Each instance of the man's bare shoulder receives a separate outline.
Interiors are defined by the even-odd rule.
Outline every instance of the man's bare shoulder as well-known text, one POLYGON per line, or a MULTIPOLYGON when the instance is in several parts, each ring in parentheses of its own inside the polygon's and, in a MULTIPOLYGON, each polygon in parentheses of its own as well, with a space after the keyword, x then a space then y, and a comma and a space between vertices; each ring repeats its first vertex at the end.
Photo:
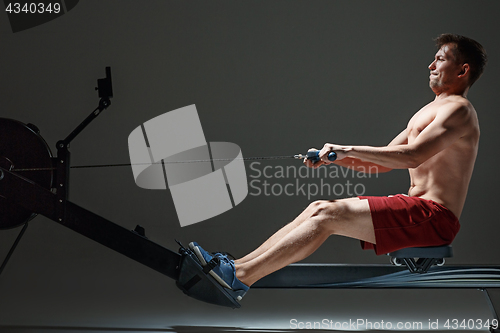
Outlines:
POLYGON ((450 124, 475 127, 478 126, 477 115, 476 111, 470 101, 460 96, 451 96, 437 102, 435 105, 436 118, 440 118, 444 122, 450 124))
POLYGON ((468 137, 477 139, 479 135, 479 128, 476 111, 472 105, 467 99, 460 96, 450 96, 445 98, 432 101, 421 109, 410 119, 407 130, 409 142, 412 142, 423 130, 432 125, 432 129, 446 129, 455 132, 461 132, 460 137, 468 137))
POLYGON ((456 113, 476 113, 471 103, 467 99, 460 96, 449 96, 451 97, 444 98, 440 100, 435 100, 429 103, 423 107, 417 112, 413 116, 410 120, 410 123, 417 118, 426 118, 430 121, 434 119, 439 113, 442 116, 450 116, 456 113))
POLYGON ((474 113, 475 115, 475 110, 473 106, 468 99, 460 96, 451 96, 435 102, 436 112, 445 112, 450 114, 459 113, 464 114, 462 115, 474 113))
POLYGON ((477 143, 480 133, 479 123, 476 111, 470 101, 460 96, 455 96, 444 99, 442 102, 436 109, 436 119, 439 119, 441 126, 448 129, 462 132, 461 138, 468 138, 467 142, 473 142, 477 143))

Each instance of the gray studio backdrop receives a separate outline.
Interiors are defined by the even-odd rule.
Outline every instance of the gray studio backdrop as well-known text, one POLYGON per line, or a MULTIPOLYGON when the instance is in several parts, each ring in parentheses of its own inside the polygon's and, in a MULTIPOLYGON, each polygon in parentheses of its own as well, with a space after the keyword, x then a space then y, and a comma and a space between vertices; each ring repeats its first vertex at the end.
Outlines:
MULTIPOLYGON (((158 114, 196 103, 206 140, 238 143, 245 157, 297 154, 324 143, 385 145, 405 127, 411 115, 434 97, 428 86, 428 67, 435 53, 432 38, 444 32, 463 34, 483 43, 491 59, 483 77, 474 85, 468 96, 478 111, 481 127, 480 149, 458 235, 454 243, 455 256, 449 263, 500 264, 498 209, 498 107, 497 103, 500 51, 500 1, 255 1, 83 0, 68 13, 48 23, 13 34, 6 15, 0 12, 0 116, 36 124, 53 151, 57 140, 64 138, 97 106, 96 79, 104 77, 104 66, 112 67, 114 94, 111 107, 98 117, 71 145, 72 165, 128 163, 127 135, 135 128, 158 114)), ((238 310, 215 307, 186 297, 167 278, 45 218, 37 217, 31 224, 0 280, 0 331, 29 329, 123 328, 162 329, 201 326, 290 329, 290 320, 308 321, 357 319, 419 321, 453 318, 487 319, 489 312, 479 291, 433 291, 417 290, 357 291, 251 290, 238 310)), ((334 195, 280 194, 264 195, 263 181, 284 185, 297 179, 256 176, 266 165, 270 174, 282 167, 300 167, 300 160, 246 162, 248 180, 260 180, 250 192, 242 203, 226 213, 181 229, 169 191, 141 189, 135 185, 130 167, 72 170, 70 200, 127 228, 143 225, 149 239, 176 251, 175 237, 185 243, 195 240, 208 249, 228 251, 238 257, 248 253, 282 225, 290 221, 312 200, 343 197, 334 195)), ((387 263, 387 257, 360 250, 358 241, 337 237, 329 239, 307 262, 340 263, 387 263)), ((383 195, 406 192, 409 185, 407 172, 400 170, 370 178, 360 178, 356 175, 327 180, 334 184, 362 184, 357 189, 367 195, 383 195)), ((5 256, 20 229, 0 231, 0 258, 5 256)), ((319 179, 298 179, 303 183, 321 184, 319 179)))

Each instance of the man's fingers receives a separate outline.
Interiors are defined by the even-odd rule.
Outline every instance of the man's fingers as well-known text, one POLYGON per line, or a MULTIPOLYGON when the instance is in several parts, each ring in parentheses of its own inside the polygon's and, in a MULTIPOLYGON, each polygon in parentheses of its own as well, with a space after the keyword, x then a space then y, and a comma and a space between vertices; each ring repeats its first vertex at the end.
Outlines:
POLYGON ((325 147, 320 151, 319 155, 320 159, 323 163, 328 164, 332 162, 328 159, 328 157, 329 153, 333 151, 330 147, 325 147))

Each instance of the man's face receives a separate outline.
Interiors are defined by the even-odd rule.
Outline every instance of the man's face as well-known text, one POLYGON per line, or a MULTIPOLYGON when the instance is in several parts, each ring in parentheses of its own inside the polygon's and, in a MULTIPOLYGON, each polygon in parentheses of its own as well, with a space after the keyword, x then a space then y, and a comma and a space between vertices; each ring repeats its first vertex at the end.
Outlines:
POLYGON ((436 54, 433 62, 429 65, 430 73, 429 79, 430 79, 429 85, 432 90, 441 92, 449 90, 450 86, 454 84, 461 70, 461 66, 457 62, 453 53, 454 44, 445 44, 440 48, 436 54))

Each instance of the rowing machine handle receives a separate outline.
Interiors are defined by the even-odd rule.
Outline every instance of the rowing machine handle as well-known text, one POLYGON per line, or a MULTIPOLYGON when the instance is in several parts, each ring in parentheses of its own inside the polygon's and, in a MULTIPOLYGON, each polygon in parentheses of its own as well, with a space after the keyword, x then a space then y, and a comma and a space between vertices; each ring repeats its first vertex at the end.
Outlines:
MULTIPOLYGON (((319 161, 319 154, 320 150, 315 150, 317 151, 308 151, 306 156, 311 162, 315 163, 319 161)), ((334 152, 330 152, 328 155, 328 160, 332 161, 332 162, 336 160, 337 158, 337 154, 334 152)))

